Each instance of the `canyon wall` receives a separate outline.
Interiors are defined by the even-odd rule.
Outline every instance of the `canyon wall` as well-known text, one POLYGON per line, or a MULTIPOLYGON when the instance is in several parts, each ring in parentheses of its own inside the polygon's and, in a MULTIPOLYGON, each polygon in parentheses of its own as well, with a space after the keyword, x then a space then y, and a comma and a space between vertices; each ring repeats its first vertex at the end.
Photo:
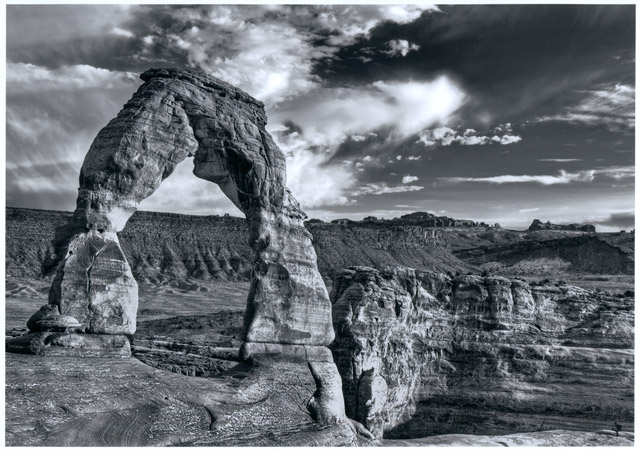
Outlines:
POLYGON ((496 277, 464 276, 455 277, 405 268, 381 271, 364 267, 353 267, 336 274, 331 295, 336 339, 331 347, 342 377, 347 414, 365 425, 378 437, 403 438, 452 433, 493 434, 559 428, 595 430, 610 426, 616 421, 633 428, 633 298, 625 295, 613 296, 564 285, 531 285, 523 281, 496 277))

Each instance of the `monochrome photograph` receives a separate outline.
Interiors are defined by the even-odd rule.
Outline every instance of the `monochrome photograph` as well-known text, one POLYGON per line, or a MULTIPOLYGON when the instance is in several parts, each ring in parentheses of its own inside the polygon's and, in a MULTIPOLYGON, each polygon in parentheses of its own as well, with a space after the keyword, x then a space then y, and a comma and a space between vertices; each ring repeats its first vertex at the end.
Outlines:
POLYGON ((634 446, 635 148, 636 4, 218 4, 5 4, 5 352, 5 445, 13 447, 227 447, 634 446))

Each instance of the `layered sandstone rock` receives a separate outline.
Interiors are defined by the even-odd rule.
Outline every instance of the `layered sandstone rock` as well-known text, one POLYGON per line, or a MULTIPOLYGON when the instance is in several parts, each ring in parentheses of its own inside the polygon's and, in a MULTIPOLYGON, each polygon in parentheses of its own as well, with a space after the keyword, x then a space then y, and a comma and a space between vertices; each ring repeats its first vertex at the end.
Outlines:
MULTIPOLYGON (((578 284, 582 274, 617 275, 633 273, 635 233, 597 233, 593 235, 560 231, 525 232, 479 228, 429 228, 421 226, 359 221, 346 224, 333 224, 312 220, 306 222, 318 259, 318 267, 323 277, 330 278, 341 268, 355 265, 376 267, 403 266, 438 272, 481 272, 485 268, 494 275, 571 280, 571 284, 578 284)), ((138 285, 170 285, 178 288, 197 289, 201 280, 250 281, 255 253, 246 244, 248 230, 245 218, 229 216, 197 216, 138 211, 131 217, 123 231, 117 234, 138 285)), ((56 227, 66 223, 71 213, 42 210, 7 208, 6 274, 12 278, 47 279, 54 268, 53 251, 50 241, 56 227)), ((633 288, 627 281, 625 289, 622 284, 608 284, 625 290, 633 288)))
POLYGON ((117 236, 142 200, 150 196, 183 159, 193 156, 195 176, 215 183, 246 216, 249 231, 248 242, 255 255, 244 323, 242 357, 246 360, 287 359, 312 372, 317 388, 307 404, 318 422, 339 422, 346 420, 339 376, 327 346, 334 338, 328 293, 318 270, 310 233, 303 227, 306 216, 286 186, 286 159, 265 129, 267 120, 263 104, 241 91, 215 78, 193 71, 170 69, 151 69, 140 76, 145 82, 112 121, 98 133, 86 156, 81 169, 76 210, 67 224, 56 231, 55 252, 58 259, 62 259, 50 291, 49 304, 56 307, 61 316, 75 318, 79 329, 87 334, 68 334, 60 336, 32 333, 8 345, 9 350, 40 354, 77 353, 78 349, 88 350, 84 355, 94 355, 94 348, 104 342, 107 356, 115 346, 124 355, 130 354, 128 343, 123 334, 135 333, 138 287, 117 236), (127 346, 116 346, 120 339, 126 341, 127 346))
POLYGON ((246 216, 249 223, 249 243, 255 254, 251 288, 246 317, 245 338, 246 342, 259 342, 324 346, 333 340, 328 295, 317 270, 315 251, 303 223, 306 217, 286 186, 285 158, 265 129, 266 119, 263 104, 224 82, 200 73, 170 69, 153 69, 142 74, 143 84, 119 114, 96 137, 82 166, 77 207, 68 226, 60 228, 57 233, 58 252, 65 255, 51 290, 50 303, 59 306, 61 313, 76 317, 87 332, 113 334, 134 332, 137 303, 137 287, 115 232, 120 232, 141 201, 152 194, 182 160, 194 156, 194 175, 219 184, 223 191, 246 216))
POLYGON ((348 416, 361 422, 379 437, 386 431, 387 436, 403 438, 459 432, 492 434, 553 428, 596 429, 607 427, 616 420, 632 428, 633 415, 633 298, 621 296, 617 297, 569 286, 535 285, 499 277, 463 276, 455 277, 403 268, 388 270, 355 267, 342 271, 335 279, 332 294, 336 340, 331 347, 342 378, 348 416))

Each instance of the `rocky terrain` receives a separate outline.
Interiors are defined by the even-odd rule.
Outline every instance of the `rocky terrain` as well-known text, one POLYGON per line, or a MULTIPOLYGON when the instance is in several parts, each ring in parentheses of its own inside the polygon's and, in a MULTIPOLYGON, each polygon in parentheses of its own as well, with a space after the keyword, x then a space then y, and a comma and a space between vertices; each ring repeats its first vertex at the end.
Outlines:
POLYGON ((397 439, 459 433, 500 435, 509 432, 566 429, 591 431, 607 427, 617 421, 626 430, 633 430, 634 294, 609 295, 566 285, 530 284, 522 280, 472 275, 456 277, 404 268, 381 270, 355 266, 336 275, 331 296, 336 336, 332 349, 342 377, 347 413, 367 427, 377 436, 397 439))
MULTIPOLYGON (((360 268, 342 271, 337 277, 332 297, 337 338, 333 351, 344 380, 348 413, 355 416, 357 407, 375 399, 358 418, 374 417, 386 432, 385 445, 402 446, 536 444, 541 445, 632 445, 633 401, 632 300, 555 284, 529 285, 523 281, 464 276, 453 278, 444 275, 410 270, 382 272, 360 268), (380 379, 365 369, 357 379, 343 374, 351 361, 386 362, 386 402, 370 397, 381 390, 366 390, 368 380, 380 379), (621 438, 594 431, 613 428, 614 420, 624 427, 621 438), (353 306, 350 326, 345 327, 346 300, 353 306), (392 427, 385 425, 384 415, 402 421, 392 427), (353 385, 363 397, 352 405, 353 385), (349 339, 365 345, 351 347, 349 339), (506 301, 493 303, 491 295, 506 301)), ((41 386, 46 377, 37 372, 17 372, 25 357, 7 353, 9 382, 7 404, 12 419, 6 423, 9 443, 36 443, 39 436, 58 444, 188 444, 207 437, 211 418, 203 402, 188 397, 210 389, 207 381, 239 365, 238 354, 248 284, 240 282, 208 281, 202 291, 169 287, 141 289, 137 331, 132 342, 133 360, 108 364, 98 374, 83 370, 82 361, 63 361, 72 374, 56 369, 58 384, 41 386), (90 410, 66 411, 76 396, 65 388, 65 383, 77 388, 79 373, 94 387, 101 386, 107 414, 93 413, 102 403, 90 410), (37 382, 51 402, 43 405, 37 401, 43 394, 28 387, 37 382), (46 435, 64 422, 67 434, 46 435), (112 432, 103 435, 108 421, 112 432)), ((29 315, 46 301, 46 283, 35 281, 34 290, 11 290, 7 297, 7 329, 23 328, 29 315)), ((270 443, 312 435, 312 423, 289 432, 273 429, 270 443)), ((314 386, 301 389, 283 382, 288 391, 285 400, 304 398, 314 386)), ((336 440, 347 440, 338 428, 336 440)), ((46 365, 58 365, 52 356, 46 365)))
MULTIPOLYGON (((558 230, 514 231, 425 214, 405 216, 396 220, 335 221, 331 223, 314 220, 305 222, 318 258, 318 268, 328 284, 337 269, 360 264, 374 267, 405 266, 417 269, 465 274, 486 272, 509 277, 523 277, 533 280, 544 279, 561 280, 590 288, 605 287, 611 279, 612 286, 633 289, 634 233, 591 233, 558 230), (594 276, 601 276, 594 285, 594 276)), ((197 289, 202 280, 249 281, 253 252, 246 246, 248 229, 244 219, 228 216, 193 216, 137 211, 119 234, 121 245, 138 283, 142 285, 169 285, 197 289)), ((52 211, 6 208, 7 236, 6 269, 8 276, 33 278, 52 277, 55 269, 51 239, 56 228, 69 219, 70 213, 52 211)))
MULTIPOLYGON (((239 89, 201 72, 163 68, 144 71, 140 88, 93 141, 81 168, 75 212, 67 213, 7 209, 7 291, 6 386, 6 433, 8 445, 90 446, 245 445, 337 446, 380 445, 379 439, 409 439, 447 433, 492 434, 539 431, 542 435, 503 438, 496 444, 523 443, 529 438, 540 443, 616 443, 633 437, 592 432, 608 422, 630 430, 633 419, 633 292, 596 292, 547 281, 532 283, 487 274, 524 270, 538 274, 631 275, 633 270, 633 237, 597 235, 590 230, 550 227, 524 233, 420 212, 389 220, 310 222, 285 184, 285 156, 267 132, 264 105, 239 89), (247 219, 135 213, 141 201, 151 195, 181 161, 193 157, 195 176, 216 183, 247 219), (585 438, 556 429, 591 430, 585 438)), ((465 441, 457 435, 449 443, 465 441)))
MULTIPOLYGON (((306 216, 286 185, 285 156, 265 129, 267 120, 264 105, 244 92, 220 80, 198 71, 153 68, 140 75, 144 82, 119 113, 98 133, 83 161, 75 210, 54 232, 44 265, 56 273, 48 293, 48 302, 27 319, 27 331, 5 340, 7 352, 30 355, 30 364, 15 357, 7 379, 12 380, 11 421, 37 429, 46 419, 56 424, 15 439, 14 444, 97 445, 103 437, 107 444, 155 444, 164 414, 147 395, 146 404, 132 406, 99 375, 110 357, 131 358, 132 350, 151 366, 170 370, 187 366, 185 377, 199 375, 217 379, 203 392, 215 392, 203 406, 210 418, 211 436, 195 436, 196 444, 247 443, 250 434, 296 435, 295 444, 355 444, 372 436, 364 427, 346 417, 340 377, 327 345, 334 340, 329 294, 317 267, 316 253, 303 222, 306 216), (216 183, 246 217, 246 244, 251 248, 251 280, 240 333, 240 348, 191 344, 177 349, 185 355, 196 349, 202 357, 175 357, 175 347, 157 349, 160 339, 134 341, 139 303, 139 288, 118 236, 142 200, 150 196, 183 159, 193 157, 195 176, 216 183), (44 370, 56 372, 58 377, 35 376, 59 404, 48 405, 72 413, 73 420, 60 421, 60 416, 24 404, 33 400, 20 391, 37 358, 56 357, 44 370), (83 416, 84 401, 80 394, 113 404, 105 415, 83 416), (331 428, 342 430, 343 441, 325 433, 313 439, 314 431, 331 428), (74 383, 64 382, 63 369, 75 375, 74 383), (107 438, 110 428, 118 432, 107 438), (303 393, 292 399, 292 391, 303 393), (101 359, 92 364, 82 360, 101 359)), ((178 281, 186 278, 170 249, 163 249, 162 268, 178 281)), ((189 270, 200 272, 208 260, 213 272, 214 255, 205 255, 203 264, 189 270)), ((205 399, 184 391, 180 394, 187 403, 205 399)), ((142 382, 138 388, 141 394, 158 392, 142 382)), ((120 373, 136 372, 125 363, 120 373)), ((214 320, 200 327, 214 327, 222 322, 214 320)), ((160 376, 158 385, 172 382, 160 376)), ((208 333, 205 338, 210 341, 216 333, 208 333)), ((283 436, 276 443, 287 443, 283 436)))

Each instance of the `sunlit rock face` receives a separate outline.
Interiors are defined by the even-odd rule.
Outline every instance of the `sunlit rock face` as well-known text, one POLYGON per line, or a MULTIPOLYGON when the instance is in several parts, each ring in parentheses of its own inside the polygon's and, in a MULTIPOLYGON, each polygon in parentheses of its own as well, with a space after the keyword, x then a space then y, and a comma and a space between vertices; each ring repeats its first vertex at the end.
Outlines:
POLYGON ((265 129, 267 120, 263 104, 238 89, 212 77, 192 71, 171 69, 151 69, 140 76, 145 82, 112 121, 101 130, 91 146, 82 166, 77 207, 69 224, 56 232, 57 253, 63 260, 50 293, 50 303, 59 306, 61 314, 76 317, 87 332, 114 334, 134 332, 137 303, 137 287, 115 234, 122 229, 141 201, 150 196, 184 159, 193 156, 195 176, 217 183, 223 191, 246 216, 249 223, 249 243, 255 254, 245 325, 245 341, 322 346, 332 342, 331 307, 326 289, 318 272, 311 236, 302 223, 306 217, 286 186, 285 157, 265 129))
POLYGON ((610 426, 615 420, 632 429, 633 421, 633 297, 613 296, 564 285, 531 285, 521 280, 470 275, 456 277, 404 268, 381 270, 363 267, 353 267, 336 274, 331 296, 336 339, 331 348, 342 379, 347 415, 361 422, 378 437, 405 438, 454 433, 496 434, 508 432, 566 429, 593 430, 610 426))

